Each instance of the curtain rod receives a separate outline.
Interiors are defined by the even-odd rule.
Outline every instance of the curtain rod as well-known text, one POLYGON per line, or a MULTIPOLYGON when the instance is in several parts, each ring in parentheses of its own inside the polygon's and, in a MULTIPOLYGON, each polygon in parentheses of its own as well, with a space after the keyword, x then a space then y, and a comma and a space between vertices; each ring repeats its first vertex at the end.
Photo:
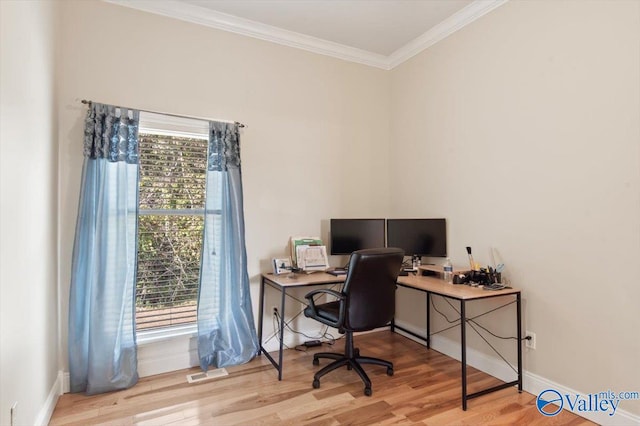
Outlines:
MULTIPOLYGON (((175 114, 163 112, 148 110, 140 109, 136 110, 149 113, 160 114, 175 117, 192 119, 208 121, 219 121, 224 122, 233 123, 237 125, 241 128, 246 128, 245 124, 235 121, 218 120, 214 120, 206 118, 192 116, 175 114)), ((94 102, 92 100, 88 100, 82 99, 80 103, 90 105, 94 102)), ((116 106, 120 108, 135 109, 137 108, 130 108, 128 107, 116 106)))

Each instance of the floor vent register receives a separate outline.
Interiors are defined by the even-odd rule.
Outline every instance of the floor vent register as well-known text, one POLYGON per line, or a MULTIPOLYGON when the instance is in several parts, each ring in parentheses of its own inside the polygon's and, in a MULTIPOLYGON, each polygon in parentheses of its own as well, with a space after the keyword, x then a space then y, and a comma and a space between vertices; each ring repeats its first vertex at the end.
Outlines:
POLYGON ((225 368, 217 368, 219 369, 209 370, 206 372, 202 372, 186 375, 188 383, 194 383, 212 379, 223 377, 229 375, 225 368))

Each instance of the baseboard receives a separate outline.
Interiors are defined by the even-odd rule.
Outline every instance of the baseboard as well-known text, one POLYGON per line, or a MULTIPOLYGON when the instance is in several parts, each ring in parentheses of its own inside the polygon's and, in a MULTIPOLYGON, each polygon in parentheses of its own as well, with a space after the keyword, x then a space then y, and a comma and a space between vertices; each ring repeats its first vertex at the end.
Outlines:
MULTIPOLYGON (((198 366, 197 351, 188 341, 179 339, 172 342, 156 343, 139 348, 138 357, 138 372, 141 377, 198 366)), ((515 373, 500 358, 493 357, 472 348, 467 348, 467 363, 471 366, 504 381, 513 381, 515 373)), ((578 391, 525 370, 523 374, 523 390, 536 396, 545 389, 553 389, 563 394, 578 395, 587 395, 588 393, 578 391)), ((56 404, 59 395, 70 392, 69 373, 60 371, 35 424, 40 425, 48 424, 56 404)), ((575 414, 602 425, 640 425, 640 416, 618 408, 614 416, 610 416, 606 413, 580 412, 574 411, 575 414)), ((459 361, 460 357, 460 346, 458 342, 443 336, 432 336, 431 345, 433 349, 459 361)), ((401 321, 396 321, 396 324, 418 335, 423 335, 425 330, 401 321)), ((292 347, 302 343, 299 337, 285 333, 285 346, 292 347)), ((279 340, 274 337, 263 346, 267 352, 277 351, 279 347, 279 340)), ((401 334, 419 343, 426 344, 421 340, 397 330, 401 334)), ((304 334, 313 335, 318 330, 310 330, 304 334)))
POLYGON ((34 424, 40 426, 40 425, 44 426, 48 425, 56 406, 59 397, 63 392, 63 386, 64 374, 62 370, 60 370, 54 383, 50 390, 46 400, 39 412, 34 424))
MULTIPOLYGON (((620 408, 616 410, 615 415, 611 416, 606 413, 598 412, 581 412, 569 410, 565 403, 563 408, 575 414, 601 425, 607 426, 628 425, 640 425, 640 415, 636 415, 620 408)), ((541 392, 548 389, 553 389, 564 395, 587 395, 589 392, 581 392, 529 372, 524 372, 524 389, 533 395, 537 395, 541 392)), ((624 404, 623 400, 620 404, 624 404)))
MULTIPOLYGON (((285 329, 284 338, 284 348, 293 348, 304 343, 304 341, 316 339, 321 340, 326 340, 321 334, 321 329, 325 327, 316 325, 316 322, 310 330, 297 330, 297 333, 292 333, 285 329)), ((279 339, 275 332, 267 335, 263 336, 263 342, 262 344, 266 352, 279 351, 279 339)), ((330 329, 330 333, 337 339, 341 336, 336 329, 330 329)))
MULTIPOLYGON (((475 368, 506 382, 510 381, 517 380, 517 374, 499 358, 493 357, 472 348, 467 348, 467 364, 475 368)), ((435 335, 431 337, 430 347, 435 350, 459 361, 461 360, 460 343, 440 335, 435 335)), ((396 320, 397 325, 419 335, 425 335, 425 330, 404 322, 396 320)), ((425 342, 407 334, 402 333, 402 331, 396 330, 401 334, 405 335, 413 340, 425 345, 425 342)), ((518 366, 513 366, 516 371, 518 366)))
MULTIPOLYGON (((515 373, 499 358, 490 356, 472 348, 467 348, 467 364, 475 368, 493 376, 503 381, 513 381, 515 373)), ((523 374, 523 390, 533 395, 537 395, 544 390, 551 389, 557 390, 561 395, 587 395, 589 392, 580 392, 525 370, 523 374)), ((640 416, 618 408, 614 416, 610 416, 606 413, 570 411, 577 415, 602 425, 640 425, 640 416)), ((442 336, 435 335, 431 339, 431 348, 459 361, 461 357, 460 352, 460 343, 442 336)), ((396 321, 396 324, 418 335, 425 335, 425 330, 401 321, 396 321)), ((399 330, 399 333, 421 344, 425 344, 425 342, 399 330)), ((569 409, 565 405, 564 409, 569 409)))
MULTIPOLYGON (((467 364, 489 374, 503 381, 512 381, 517 379, 516 375, 513 370, 506 365, 501 359, 492 357, 485 354, 472 348, 467 348, 467 364)), ((459 343, 442 336, 437 335, 431 337, 431 347, 435 350, 459 361, 461 358, 459 343)), ((294 335, 285 332, 285 348, 291 348, 303 343, 298 335, 294 335)), ((277 337, 264 336, 269 341, 263 344, 264 349, 268 352, 278 351, 279 347, 279 341, 277 337)), ((425 335, 425 330, 404 322, 396 320, 396 324, 416 334, 421 335, 425 335)), ((397 331, 401 334, 415 341, 424 345, 424 341, 418 339, 397 329, 397 331)), ((318 330, 301 330, 301 332, 310 336, 315 336, 318 330)), ((379 330, 371 330, 374 332, 379 330)))
MULTIPOLYGON (((188 368, 194 367, 199 365, 197 352, 192 336, 180 336, 175 338, 147 343, 138 347, 138 371, 139 377, 145 377, 188 368)), ((61 394, 70 392, 70 376, 69 372, 60 372, 59 377, 61 394)))
POLYGON ((69 393, 70 391, 70 373, 68 372, 64 372, 63 377, 62 389, 62 393, 69 393))

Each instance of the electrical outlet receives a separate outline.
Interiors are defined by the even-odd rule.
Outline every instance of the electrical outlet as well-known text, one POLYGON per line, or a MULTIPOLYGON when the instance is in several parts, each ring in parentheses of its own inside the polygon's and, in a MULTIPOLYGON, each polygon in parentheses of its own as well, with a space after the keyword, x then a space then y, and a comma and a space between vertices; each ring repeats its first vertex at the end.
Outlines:
POLYGON ((17 409, 18 403, 17 401, 11 406, 10 413, 10 422, 11 426, 15 426, 18 424, 17 421, 17 409))
POLYGON ((271 311, 273 316, 274 315, 275 315, 279 313, 279 310, 277 306, 273 305, 271 311))
POLYGON ((528 339, 525 340, 525 346, 528 348, 535 350, 536 348, 536 335, 535 333, 530 331, 526 331, 524 336, 528 339))

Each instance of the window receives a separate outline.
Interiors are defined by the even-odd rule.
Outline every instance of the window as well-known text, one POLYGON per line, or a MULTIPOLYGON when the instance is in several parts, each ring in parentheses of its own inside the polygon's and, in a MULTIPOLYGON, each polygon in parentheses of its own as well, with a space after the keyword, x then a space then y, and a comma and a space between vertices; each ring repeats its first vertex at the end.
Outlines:
POLYGON ((154 329, 195 323, 200 270, 204 219, 208 133, 207 122, 146 113, 141 113, 139 136, 140 167, 139 190, 138 251, 136 298, 136 327, 138 332, 154 329))

